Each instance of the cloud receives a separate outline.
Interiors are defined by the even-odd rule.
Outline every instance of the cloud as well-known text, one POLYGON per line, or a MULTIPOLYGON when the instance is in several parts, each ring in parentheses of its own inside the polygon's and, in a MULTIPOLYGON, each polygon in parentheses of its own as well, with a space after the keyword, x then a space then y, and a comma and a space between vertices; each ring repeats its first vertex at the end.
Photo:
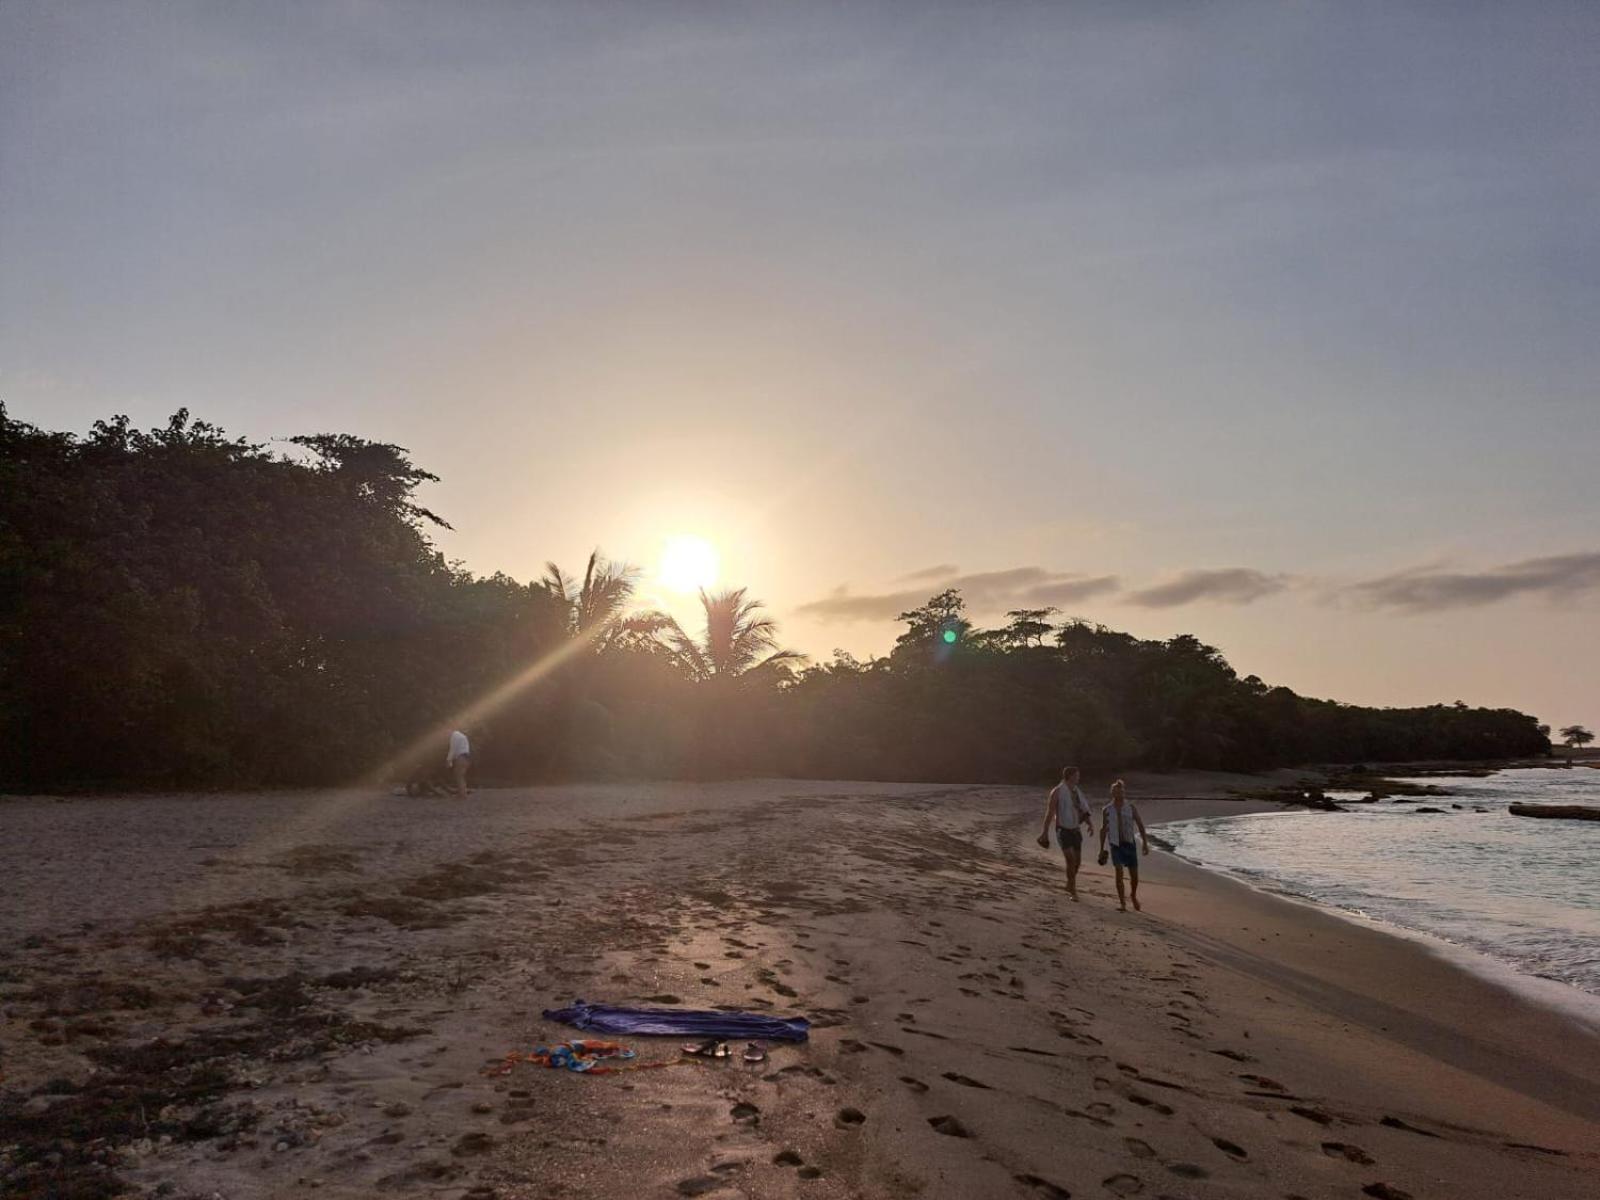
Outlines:
POLYGON ((1150 608, 1174 607, 1197 601, 1242 605, 1285 590, 1289 585, 1289 577, 1279 574, 1269 574, 1250 568, 1218 569, 1184 571, 1169 581, 1132 592, 1126 597, 1127 603, 1150 608))
MULTIPOLYGON (((953 567, 928 568, 900 578, 895 582, 936 581, 939 589, 957 588, 973 612, 998 612, 1013 608, 1057 606, 1115 592, 1121 584, 1115 575, 1092 576, 1054 571, 1035 566, 958 575, 953 567)), ((927 586, 880 593, 853 594, 842 585, 823 598, 798 606, 796 613, 830 622, 889 620, 924 603, 928 598, 927 586)))
POLYGON ((906 583, 940 579, 957 575, 960 568, 954 564, 939 564, 900 576, 893 582, 900 583, 906 583))
POLYGON ((1429 567, 1410 569, 1348 586, 1342 592, 1367 608, 1417 613, 1486 605, 1519 596, 1543 596, 1550 599, 1571 599, 1600 591, 1600 552, 1532 558, 1476 572, 1448 571, 1429 567))
POLYGON ((904 591, 876 594, 853 595, 842 585, 823 598, 800 605, 796 610, 797 614, 832 622, 892 620, 901 613, 915 607, 927 598, 922 591, 904 591))

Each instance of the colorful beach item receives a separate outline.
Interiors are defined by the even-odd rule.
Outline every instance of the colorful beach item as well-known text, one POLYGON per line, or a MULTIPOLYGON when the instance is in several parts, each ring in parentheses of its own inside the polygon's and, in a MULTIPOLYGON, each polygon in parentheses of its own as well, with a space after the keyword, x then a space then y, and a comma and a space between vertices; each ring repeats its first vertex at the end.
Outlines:
POLYGON ((580 999, 568 1008, 543 1011, 543 1018, 588 1031, 639 1036, 689 1036, 745 1039, 782 1042, 802 1042, 808 1039, 809 1021, 804 1018, 781 1018, 756 1013, 652 1008, 632 1008, 589 1003, 580 999))

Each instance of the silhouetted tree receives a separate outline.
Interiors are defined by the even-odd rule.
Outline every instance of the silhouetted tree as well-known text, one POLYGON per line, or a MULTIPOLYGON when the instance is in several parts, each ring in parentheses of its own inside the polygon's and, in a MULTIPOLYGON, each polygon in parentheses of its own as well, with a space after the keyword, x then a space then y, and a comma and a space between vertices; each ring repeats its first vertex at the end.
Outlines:
MULTIPOLYGON (((446 562, 427 536, 444 522, 416 501, 415 490, 434 479, 400 447, 336 433, 292 439, 305 454, 277 455, 180 412, 148 432, 114 416, 80 437, 14 422, 0 405, 0 746, 0 783, 9 787, 340 783, 385 765, 488 694, 499 697, 479 769, 503 779, 750 772, 918 780, 1041 780, 1067 762, 1108 769, 1140 764, 1245 770, 1294 763, 1514 757, 1550 752, 1549 729, 1523 713, 1455 704, 1408 709, 1367 708, 1308 698, 1234 671, 1221 654, 1192 635, 1149 641, 1076 617, 1052 629, 1052 609, 1014 610, 1000 629, 976 629, 954 588, 901 615, 905 627, 888 656, 861 661, 843 653, 814 667, 777 645, 775 624, 742 589, 701 597, 707 627, 694 638, 659 614, 631 612, 634 573, 594 552, 579 579, 553 566, 536 582, 473 575, 446 562)), ((1575 725, 1561 732, 1575 748, 1593 737, 1575 725)))
POLYGON ((943 647, 958 644, 973 627, 965 616, 965 602, 957 589, 948 589, 930 598, 923 607, 899 614, 897 619, 907 624, 907 629, 897 637, 893 655, 898 658, 939 650, 943 647))
POLYGON ((1011 619, 1001 632, 1002 643, 1008 646, 1041 646, 1045 637, 1053 632, 1054 628, 1048 619, 1059 611, 1053 607, 1035 609, 1010 610, 1005 614, 1011 619))
POLYGON ((674 620, 668 619, 663 626, 667 643, 688 675, 697 680, 731 679, 758 670, 779 668, 802 661, 804 655, 777 647, 775 622, 760 613, 762 602, 747 597, 747 588, 737 588, 709 595, 703 588, 699 594, 705 618, 705 626, 698 638, 689 636, 674 620))
POLYGON ((596 548, 589 557, 581 581, 567 575, 553 562, 548 562, 540 586, 564 605, 568 614, 567 627, 568 637, 588 642, 599 652, 611 648, 621 639, 653 633, 666 627, 668 620, 663 614, 651 612, 629 613, 625 612, 637 586, 637 569, 626 564, 607 561, 596 548))

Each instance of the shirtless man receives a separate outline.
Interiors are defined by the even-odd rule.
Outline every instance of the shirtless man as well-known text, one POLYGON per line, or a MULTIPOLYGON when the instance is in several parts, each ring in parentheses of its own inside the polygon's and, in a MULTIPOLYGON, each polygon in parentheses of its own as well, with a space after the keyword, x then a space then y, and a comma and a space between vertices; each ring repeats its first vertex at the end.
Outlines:
POLYGON ((1093 834, 1093 822, 1091 812, 1078 787, 1079 771, 1075 766, 1062 769, 1061 782, 1050 792, 1042 831, 1038 839, 1039 846, 1049 848, 1049 831, 1053 822, 1056 827, 1058 843, 1064 856, 1069 894, 1073 901, 1078 901, 1076 878, 1080 866, 1083 835, 1079 826, 1086 826, 1093 834))

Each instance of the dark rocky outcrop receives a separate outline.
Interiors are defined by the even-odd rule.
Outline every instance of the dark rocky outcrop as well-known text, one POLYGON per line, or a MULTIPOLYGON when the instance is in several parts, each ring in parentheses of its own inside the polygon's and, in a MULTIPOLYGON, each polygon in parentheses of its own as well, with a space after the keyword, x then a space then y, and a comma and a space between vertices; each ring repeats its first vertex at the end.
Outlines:
POLYGON ((1600 806, 1533 804, 1511 804, 1508 809, 1512 815, 1527 817, 1600 821, 1600 806))

